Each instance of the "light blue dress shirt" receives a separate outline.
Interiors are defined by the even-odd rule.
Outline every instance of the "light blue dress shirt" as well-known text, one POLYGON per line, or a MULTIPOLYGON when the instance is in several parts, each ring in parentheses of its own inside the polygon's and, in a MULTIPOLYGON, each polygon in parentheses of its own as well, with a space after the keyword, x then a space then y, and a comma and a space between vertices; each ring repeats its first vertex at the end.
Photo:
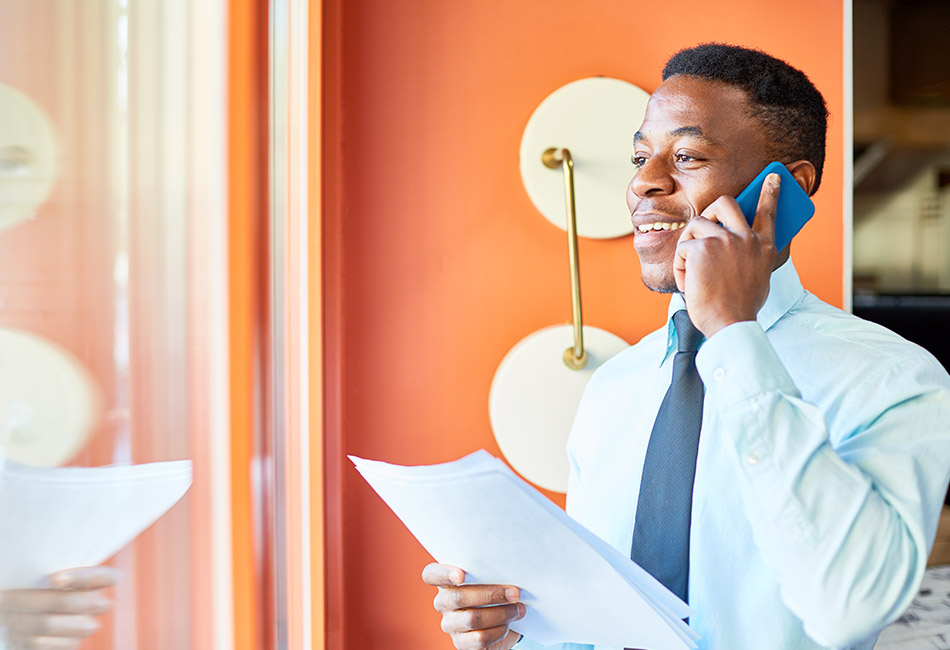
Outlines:
MULTIPOLYGON (((689 623, 702 637, 700 647, 722 650, 838 647, 871 648, 880 629, 898 617, 910 603, 924 571, 950 475, 950 377, 930 354, 883 328, 831 307, 804 290, 790 260, 772 274, 769 297, 754 322, 736 323, 706 340, 696 358, 706 391, 691 518, 689 601, 696 613, 689 623)), ((677 335, 672 321, 607 362, 594 374, 581 401, 568 445, 570 465, 567 511, 573 517, 626 555, 630 550, 642 468, 652 424, 670 382, 677 335)), ((669 315, 685 306, 680 295, 672 296, 669 315)), ((545 647, 524 638, 517 650, 534 650, 545 647)), ((557 645, 560 650, 590 650, 591 646, 557 645)))

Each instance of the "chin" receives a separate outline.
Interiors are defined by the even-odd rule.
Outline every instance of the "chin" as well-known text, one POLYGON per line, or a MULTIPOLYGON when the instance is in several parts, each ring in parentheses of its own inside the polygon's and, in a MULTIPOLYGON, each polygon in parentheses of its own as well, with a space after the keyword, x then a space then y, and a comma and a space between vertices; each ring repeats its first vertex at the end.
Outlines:
POLYGON ((670 294, 678 292, 671 268, 668 272, 651 272, 651 270, 646 268, 641 268, 641 279, 644 285, 651 291, 666 294, 670 294))
POLYGON ((646 287, 651 291, 664 294, 670 294, 677 293, 678 289, 674 282, 657 284, 651 283, 644 279, 643 282, 646 287))

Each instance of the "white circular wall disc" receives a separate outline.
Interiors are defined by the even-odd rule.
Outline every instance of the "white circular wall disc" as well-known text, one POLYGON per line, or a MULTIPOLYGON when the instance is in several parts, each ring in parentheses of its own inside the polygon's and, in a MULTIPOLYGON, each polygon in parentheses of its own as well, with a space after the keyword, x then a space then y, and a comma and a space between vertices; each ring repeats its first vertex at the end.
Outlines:
POLYGON ((53 186, 56 170, 56 143, 53 129, 46 114, 24 94, 7 85, 0 83, 0 230, 32 217, 49 195, 53 186))
POLYGON ((95 383, 80 362, 65 350, 31 333, 0 328, 0 446, 5 457, 16 462, 36 466, 56 466, 65 463, 81 448, 101 414, 101 403, 95 383))
POLYGON ((497 369, 492 382, 489 398, 490 421, 498 444, 507 461, 523 476, 537 485, 553 491, 566 492, 568 468, 565 446, 582 393, 594 370, 608 359, 627 347, 628 343, 616 335, 595 327, 584 327, 584 346, 589 356, 586 368, 572 371, 563 361, 563 352, 573 345, 573 326, 563 325, 538 330, 520 341, 509 351, 497 369))
POLYGON ((649 94, 633 84, 612 78, 596 77, 578 80, 559 88, 541 102, 529 120, 523 134, 520 151, 520 164, 522 179, 529 196, 540 212, 554 225, 566 230, 566 220, 563 171, 547 168, 541 161, 542 152, 552 147, 569 149, 574 160, 575 196, 578 235, 585 237, 603 239, 623 236, 634 232, 625 201, 625 190, 634 172, 630 159, 632 152, 632 138, 642 122, 649 94))

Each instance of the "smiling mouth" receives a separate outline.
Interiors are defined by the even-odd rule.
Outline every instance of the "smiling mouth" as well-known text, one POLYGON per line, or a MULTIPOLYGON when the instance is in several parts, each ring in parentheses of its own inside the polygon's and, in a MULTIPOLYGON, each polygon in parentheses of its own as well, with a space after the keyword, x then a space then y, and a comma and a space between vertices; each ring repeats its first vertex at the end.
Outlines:
POLYGON ((653 231, 672 230, 676 230, 680 229, 686 225, 685 222, 656 222, 652 223, 641 224, 637 226, 637 230, 641 233, 645 233, 653 231))

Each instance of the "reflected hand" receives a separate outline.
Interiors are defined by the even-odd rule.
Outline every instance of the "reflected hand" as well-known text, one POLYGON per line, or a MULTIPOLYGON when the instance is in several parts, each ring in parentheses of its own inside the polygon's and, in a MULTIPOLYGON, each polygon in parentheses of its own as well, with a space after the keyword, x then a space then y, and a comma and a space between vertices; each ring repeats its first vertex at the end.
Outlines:
POLYGON ((43 588, 0 591, 0 623, 6 630, 7 642, 10 650, 74 650, 80 647, 84 639, 97 631, 100 627, 97 617, 111 609, 111 602, 102 594, 102 590, 115 585, 120 573, 113 568, 101 566, 66 570, 50 576, 50 588, 43 588))
POLYGON ((434 563, 425 567, 422 576, 425 583, 439 588, 434 601, 435 609, 442 614, 442 630, 450 635, 457 650, 510 650, 522 635, 509 629, 510 623, 522 619, 526 612, 525 604, 519 602, 520 590, 516 587, 504 585, 464 585, 465 572, 456 567, 434 563))

